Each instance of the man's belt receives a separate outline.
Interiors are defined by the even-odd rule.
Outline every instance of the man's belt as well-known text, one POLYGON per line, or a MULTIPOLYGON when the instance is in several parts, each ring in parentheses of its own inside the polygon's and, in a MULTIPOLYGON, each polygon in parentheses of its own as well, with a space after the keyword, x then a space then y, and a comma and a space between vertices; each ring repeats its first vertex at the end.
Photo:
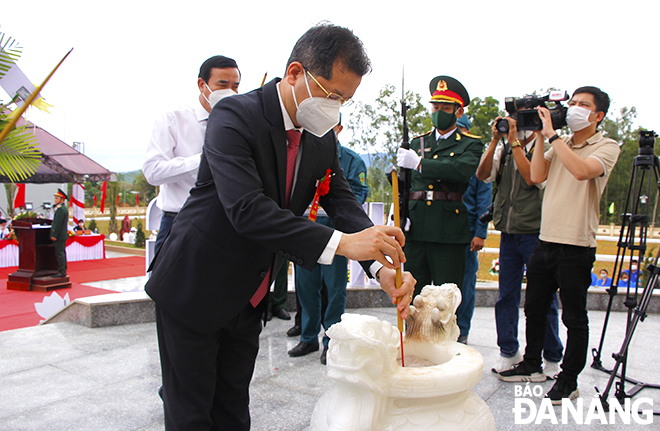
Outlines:
POLYGON ((461 202, 464 196, 460 193, 440 191, 428 191, 411 191, 409 194, 409 199, 414 200, 422 200, 431 201, 436 200, 457 201, 461 202))

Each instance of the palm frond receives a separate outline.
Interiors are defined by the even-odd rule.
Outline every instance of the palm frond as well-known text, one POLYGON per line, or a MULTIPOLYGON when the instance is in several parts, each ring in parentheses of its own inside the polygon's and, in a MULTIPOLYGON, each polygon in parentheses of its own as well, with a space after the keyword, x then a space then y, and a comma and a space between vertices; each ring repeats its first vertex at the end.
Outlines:
POLYGON ((14 182, 24 180, 30 176, 35 174, 40 165, 41 157, 41 153, 37 146, 38 142, 35 136, 28 127, 23 126, 13 129, 0 144, 0 174, 4 175, 14 182))
POLYGON ((22 50, 22 48, 15 39, 8 36, 4 33, 0 31, 0 79, 4 76, 20 57, 22 50))

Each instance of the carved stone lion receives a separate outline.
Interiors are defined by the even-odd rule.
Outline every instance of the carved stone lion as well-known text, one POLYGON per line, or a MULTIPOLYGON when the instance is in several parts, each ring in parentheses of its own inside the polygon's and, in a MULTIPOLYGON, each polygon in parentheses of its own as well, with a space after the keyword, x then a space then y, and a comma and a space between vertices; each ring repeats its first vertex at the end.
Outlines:
POLYGON ((410 307, 404 349, 405 368, 400 367, 400 334, 397 328, 372 316, 344 314, 341 322, 332 326, 327 333, 331 338, 328 354, 328 376, 336 381, 334 387, 321 397, 314 410, 310 426, 310 431, 395 431, 463 430, 486 431, 495 430, 494 419, 486 404, 470 389, 482 379, 483 359, 477 351, 455 341, 459 335, 454 313, 462 298, 456 285, 426 286, 410 307), (415 358, 423 365, 411 367, 407 363, 415 358))

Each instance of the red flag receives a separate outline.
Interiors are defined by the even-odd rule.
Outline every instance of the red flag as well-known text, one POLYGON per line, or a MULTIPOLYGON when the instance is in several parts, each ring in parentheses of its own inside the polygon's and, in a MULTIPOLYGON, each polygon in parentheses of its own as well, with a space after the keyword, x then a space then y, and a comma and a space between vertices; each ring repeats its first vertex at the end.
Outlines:
POLYGON ((103 181, 101 191, 102 189, 101 206, 100 210, 102 214, 103 213, 105 208, 105 204, 107 188, 107 182, 105 181, 103 181))
POLYGON ((136 206, 139 206, 139 193, 137 193, 136 196, 136 206))
POLYGON ((17 192, 14 201, 14 208, 25 207, 25 184, 16 184, 17 188, 17 192))
POLYGON ((95 192, 93 199, 94 203, 94 207, 98 206, 97 205, 97 195, 95 192))
POLYGON ((116 200, 116 204, 119 205, 120 196, 118 193, 116 200))

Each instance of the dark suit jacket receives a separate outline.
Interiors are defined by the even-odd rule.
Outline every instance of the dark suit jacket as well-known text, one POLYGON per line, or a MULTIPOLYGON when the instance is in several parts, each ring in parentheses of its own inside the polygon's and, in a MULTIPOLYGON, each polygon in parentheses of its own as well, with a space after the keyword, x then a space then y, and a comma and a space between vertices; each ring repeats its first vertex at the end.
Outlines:
POLYGON ((288 259, 309 270, 314 267, 332 234, 332 229, 312 222, 301 216, 312 200, 316 189, 316 181, 324 176, 329 167, 334 174, 328 194, 321 198, 321 204, 338 230, 349 233, 360 231, 372 225, 350 189, 339 164, 334 135, 330 132, 321 139, 303 131, 300 149, 302 153, 289 209, 284 209, 286 174, 286 133, 276 87, 277 79, 250 93, 227 98, 216 105, 209 116, 203 152, 196 185, 177 217, 170 233, 152 264, 153 271, 145 289, 158 305, 183 324, 199 333, 211 333, 219 329, 242 310, 256 291, 270 268, 276 274, 283 260, 288 259))

